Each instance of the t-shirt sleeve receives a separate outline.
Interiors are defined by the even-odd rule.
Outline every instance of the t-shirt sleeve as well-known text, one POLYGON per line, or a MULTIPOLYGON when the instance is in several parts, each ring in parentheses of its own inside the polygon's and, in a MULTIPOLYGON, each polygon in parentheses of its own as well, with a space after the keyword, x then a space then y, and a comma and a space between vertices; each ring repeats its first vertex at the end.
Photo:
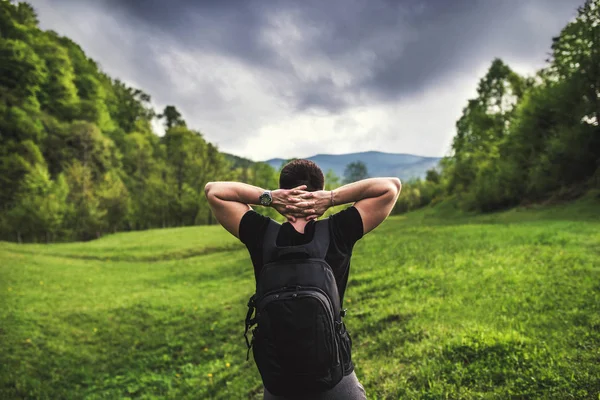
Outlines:
POLYGON ((363 223, 359 211, 353 206, 350 207, 331 216, 330 218, 338 243, 344 245, 346 249, 351 250, 355 243, 363 237, 363 223))
POLYGON ((240 221, 239 234, 240 241, 246 245, 248 249, 255 249, 259 243, 270 219, 253 210, 250 210, 245 213, 240 221))

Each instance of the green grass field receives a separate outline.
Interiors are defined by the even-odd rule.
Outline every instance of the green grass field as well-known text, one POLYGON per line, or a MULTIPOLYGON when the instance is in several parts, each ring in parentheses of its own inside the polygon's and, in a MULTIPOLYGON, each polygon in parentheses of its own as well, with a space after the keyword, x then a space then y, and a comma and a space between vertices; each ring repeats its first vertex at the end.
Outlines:
MULTIPOLYGON (((460 215, 445 205, 390 219, 356 245, 346 300, 348 328, 353 335, 356 372, 371 399, 600 399, 600 203, 590 195, 574 204, 480 216, 460 215)), ((116 234, 88 243, 29 245, 0 243, 0 399, 105 399, 128 398, 212 399, 261 399, 263 390, 254 363, 245 361, 246 351, 242 333, 247 300, 253 291, 253 273, 245 247, 217 226, 116 234)))

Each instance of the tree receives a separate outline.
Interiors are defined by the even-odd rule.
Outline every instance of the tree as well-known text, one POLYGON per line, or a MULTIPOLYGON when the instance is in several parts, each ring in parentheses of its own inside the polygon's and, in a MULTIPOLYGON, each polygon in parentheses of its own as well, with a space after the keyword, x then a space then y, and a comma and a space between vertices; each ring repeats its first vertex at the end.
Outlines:
POLYGON ((440 181, 440 173, 434 168, 433 168, 426 171, 426 181, 429 182, 436 184, 438 184, 440 181))
POLYGON ((174 127, 179 126, 187 126, 181 115, 175 106, 169 105, 165 107, 165 108, 162 114, 159 114, 157 117, 160 119, 165 119, 165 129, 168 130, 174 127))
POLYGON ((11 209, 15 201, 15 196, 19 191, 25 176, 35 169, 35 166, 39 164, 46 165, 42 153, 37 145, 31 140, 26 140, 18 144, 14 144, 0 148, 0 186, 3 190, 0 190, 0 211, 11 209))
POLYGON ((121 167, 121 154, 111 139, 103 134, 96 125, 83 121, 75 121, 68 127, 65 145, 70 149, 69 159, 65 160, 68 164, 73 160, 78 160, 84 167, 89 169, 92 174, 93 181, 99 180, 108 170, 117 169, 121 167))
POLYGON ((474 194, 476 185, 486 185, 481 180, 489 179, 489 173, 480 173, 480 169, 491 162, 495 162, 500 153, 499 147, 511 130, 516 108, 534 81, 520 77, 499 59, 495 59, 492 63, 485 76, 480 80, 477 91, 477 97, 469 101, 456 125, 456 134, 452 143, 452 156, 446 162, 444 172, 447 177, 447 189, 450 194, 458 194, 466 208, 472 208, 476 207, 474 194))
POLYGON ((325 190, 332 190, 340 186, 340 179, 331 168, 326 172, 325 177, 325 190))
POLYGON ((361 161, 355 161, 348 164, 345 169, 344 174, 344 183, 351 183, 360 180, 368 178, 369 176, 365 163, 361 161))
POLYGON ((225 165, 224 159, 215 155, 216 148, 208 145, 199 132, 192 131, 183 126, 175 126, 167 131, 162 140, 166 147, 166 158, 168 170, 168 180, 172 186, 177 200, 171 204, 171 213, 179 225, 193 224, 199 211, 204 185, 208 181, 209 173, 216 170, 225 165))
POLYGON ((56 181, 52 181, 45 165, 40 163, 35 165, 25 177, 16 195, 16 201, 14 206, 8 213, 11 224, 16 231, 17 240, 21 242, 24 234, 34 241, 42 238, 47 242, 53 239, 60 228, 67 209, 66 200, 68 187, 63 177, 59 176, 56 181))
POLYGON ((54 114, 60 119, 68 121, 72 120, 76 114, 79 103, 79 98, 75 82, 75 74, 68 51, 59 43, 57 34, 50 32, 48 34, 40 38, 34 42, 36 52, 44 61, 48 74, 48 78, 43 83, 38 96, 42 109, 54 114))
POLYGON ((37 27, 38 23, 38 18, 37 14, 33 8, 29 3, 25 2, 20 2, 16 4, 14 16, 18 23, 31 27, 37 27))
POLYGON ((100 74, 101 80, 106 90, 106 103, 110 114, 113 121, 126 133, 134 131, 136 124, 139 120, 151 120, 155 114, 150 104, 151 98, 149 95, 140 90, 129 87, 119 80, 113 80, 100 74))
POLYGON ((582 97, 588 105, 588 111, 593 122, 597 127, 600 122, 600 0, 587 0, 578 10, 578 14, 575 20, 566 26, 558 37, 553 38, 550 70, 557 79, 572 80, 578 83, 582 97))
POLYGON ((70 189, 67 200, 72 207, 67 217, 68 226, 74 233, 76 238, 82 240, 87 240, 99 237, 105 224, 104 219, 106 215, 106 210, 101 207, 99 199, 96 192, 90 168, 77 161, 76 161, 66 169, 66 178, 70 189))
POLYGON ((116 232, 120 226, 122 226, 129 211, 130 202, 128 190, 116 172, 110 172, 104 175, 103 179, 100 183, 97 192, 99 203, 99 208, 105 212, 104 225, 109 232, 116 232))
POLYGON ((37 108, 39 108, 39 104, 36 97, 42 86, 47 80, 48 71, 45 64, 30 45, 22 41, 2 38, 0 38, 0 100, 11 105, 20 104, 24 102, 37 103, 37 108))

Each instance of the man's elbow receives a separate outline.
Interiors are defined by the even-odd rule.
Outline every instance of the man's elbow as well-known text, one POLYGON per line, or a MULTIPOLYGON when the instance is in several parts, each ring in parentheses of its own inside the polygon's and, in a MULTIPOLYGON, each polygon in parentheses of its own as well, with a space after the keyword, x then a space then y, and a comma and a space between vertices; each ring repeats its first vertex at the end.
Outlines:
POLYGON ((204 192, 206 197, 210 204, 211 203, 216 199, 216 197, 215 182, 209 182, 205 185, 204 192))
POLYGON ((205 195, 208 197, 210 191, 213 185, 213 182, 210 182, 206 183, 204 190, 205 195))
POLYGON ((402 186, 400 179, 396 177, 392 177, 394 178, 390 178, 391 184, 391 191, 395 194, 393 195, 398 196, 401 190, 402 186))

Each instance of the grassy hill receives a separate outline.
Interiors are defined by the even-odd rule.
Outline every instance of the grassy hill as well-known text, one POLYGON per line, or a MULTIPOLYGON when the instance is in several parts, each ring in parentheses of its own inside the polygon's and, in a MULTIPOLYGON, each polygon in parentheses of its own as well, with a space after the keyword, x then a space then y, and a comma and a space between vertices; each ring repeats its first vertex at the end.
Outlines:
MULTIPOLYGON (((345 306, 350 310, 346 322, 353 336, 355 368, 371 399, 454 399, 557 398, 599 399, 600 391, 600 206, 597 200, 589 196, 573 204, 479 216, 458 215, 449 204, 390 219, 356 245, 345 306)), ((262 388, 253 361, 245 362, 246 351, 242 333, 247 300, 253 290, 253 275, 248 256, 241 244, 218 226, 146 231, 112 235, 93 242, 46 245, 0 244, 0 399, 30 398, 49 399, 88 398, 261 399, 262 388)))

